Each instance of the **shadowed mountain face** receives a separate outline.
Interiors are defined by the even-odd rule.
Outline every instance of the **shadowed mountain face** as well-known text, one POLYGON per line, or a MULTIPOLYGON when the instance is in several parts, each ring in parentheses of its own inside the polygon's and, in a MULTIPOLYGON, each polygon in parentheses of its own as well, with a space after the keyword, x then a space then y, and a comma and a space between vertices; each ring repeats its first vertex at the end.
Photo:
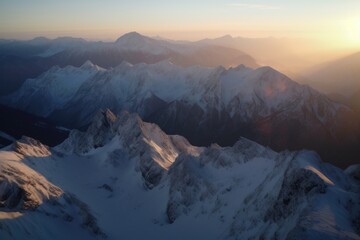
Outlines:
POLYGON ((60 143, 69 136, 69 130, 63 128, 59 128, 52 122, 45 118, 33 115, 33 114, 16 109, 10 108, 0 104, 0 114, 1 118, 0 131, 0 145, 8 145, 16 139, 20 139, 23 135, 32 137, 38 139, 42 142, 49 146, 54 146, 60 143))
POLYGON ((298 84, 282 74, 269 67, 254 69, 248 68, 242 65, 228 70, 221 67, 215 68, 193 67, 183 68, 165 61, 154 64, 134 64, 124 63, 115 68, 107 70, 88 62, 79 67, 53 68, 38 78, 26 81, 18 91, 1 99, 2 103, 51 119, 57 123, 70 127, 82 127, 88 124, 98 109, 110 108, 115 112, 126 110, 139 113, 145 120, 157 123, 168 133, 184 135, 192 144, 204 146, 216 143, 226 146, 234 144, 241 135, 278 150, 307 148, 317 150, 324 159, 343 167, 358 161, 359 153, 359 128, 356 116, 350 108, 332 101, 327 97, 308 87, 298 84))
POLYGON ((36 77, 56 65, 63 67, 69 65, 80 67, 85 61, 89 60, 98 65, 105 68, 115 67, 124 61, 134 64, 139 63, 155 63, 164 60, 169 60, 182 66, 186 66, 197 65, 211 67, 222 65, 226 67, 235 66, 242 64, 252 67, 258 66, 255 60, 247 54, 238 50, 229 48, 209 45, 200 45, 193 43, 179 43, 153 39, 134 32, 126 34, 113 43, 101 42, 88 42, 82 39, 70 38, 59 38, 54 40, 50 40, 45 38, 37 38, 30 41, 4 41, 0 42, 0 95, 7 94, 19 88, 26 79, 36 77))
POLYGON ((360 114, 360 90, 358 91, 352 95, 350 99, 349 100, 349 104, 354 110, 355 111, 359 114, 360 114))

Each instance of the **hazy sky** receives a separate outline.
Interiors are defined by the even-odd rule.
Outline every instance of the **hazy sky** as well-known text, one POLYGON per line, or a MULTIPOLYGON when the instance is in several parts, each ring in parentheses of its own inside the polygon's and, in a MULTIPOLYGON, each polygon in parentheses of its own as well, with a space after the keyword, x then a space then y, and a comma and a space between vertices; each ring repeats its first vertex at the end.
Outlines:
POLYGON ((0 38, 30 38, 41 35, 51 37, 68 35, 93 39, 115 39, 125 32, 134 31, 149 35, 160 35, 166 37, 180 39, 197 39, 205 37, 213 37, 228 34, 236 36, 255 37, 306 37, 319 38, 333 44, 349 47, 360 46, 360 0, 240 0, 98 0, 0 0, 0 38))

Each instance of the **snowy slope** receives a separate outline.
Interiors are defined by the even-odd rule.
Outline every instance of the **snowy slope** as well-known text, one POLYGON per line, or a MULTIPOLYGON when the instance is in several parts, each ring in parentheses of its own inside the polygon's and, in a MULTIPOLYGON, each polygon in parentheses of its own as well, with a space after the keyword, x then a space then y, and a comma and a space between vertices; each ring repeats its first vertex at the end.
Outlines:
POLYGON ((37 141, 29 138, 24 137, 7 150, 0 151, 0 221, 1 225, 0 232, 0 239, 63 239, 71 233, 72 239, 104 239, 106 236, 97 225, 95 218, 89 211, 87 205, 82 202, 74 195, 64 192, 63 190, 49 182, 45 177, 23 162, 27 158, 48 158, 51 154, 50 149, 37 141))
MULTIPOLYGON (((64 143, 52 149, 48 148, 33 140, 28 140, 0 152, 1 166, 16 164, 30 172, 37 172, 59 187, 57 191, 75 194, 80 201, 84 202, 97 221, 99 227, 109 239, 252 239, 292 238, 299 239, 360 239, 359 232, 360 200, 359 183, 356 179, 358 166, 351 167, 345 172, 321 161, 315 153, 306 151, 278 153, 242 138, 232 147, 222 148, 216 145, 206 148, 192 147, 183 137, 166 135, 156 125, 144 122, 135 114, 123 113, 117 117, 109 111, 99 111, 86 132, 74 131, 64 143)), ((4 219, 2 223, 11 228, 17 225, 21 218, 16 218, 12 220, 4 219)), ((69 230, 62 235, 68 239, 77 239, 72 231, 82 232, 82 227, 77 229, 69 230)), ((46 225, 55 224, 57 220, 47 219, 46 225)), ((0 236, 8 237, 1 227, 0 236)), ((35 238, 30 236, 26 239, 41 239, 38 234, 35 238)), ((1 206, 0 215, 7 214, 1 206)), ((25 230, 21 229, 16 233, 25 234, 25 230)), ((40 231, 42 225, 36 225, 40 231)))
MULTIPOLYGON (((59 107, 60 107, 67 103, 76 93, 83 83, 91 78, 99 72, 103 71, 103 69, 93 64, 89 61, 86 61, 81 67, 77 68, 70 66, 63 68, 56 66, 51 69, 37 78, 33 79, 28 79, 21 88, 21 93, 9 96, 10 102, 12 98, 17 104, 21 104, 28 112, 37 114, 41 116, 47 115, 59 107), (40 110, 37 106, 43 106, 40 110)), ((9 105, 12 105, 11 101, 9 105)))

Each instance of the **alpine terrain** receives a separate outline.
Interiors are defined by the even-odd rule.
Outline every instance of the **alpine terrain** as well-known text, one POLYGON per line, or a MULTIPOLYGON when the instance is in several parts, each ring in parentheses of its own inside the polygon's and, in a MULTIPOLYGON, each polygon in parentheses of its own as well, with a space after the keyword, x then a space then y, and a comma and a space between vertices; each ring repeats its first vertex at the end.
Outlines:
POLYGON ((277 152, 241 137, 232 147, 221 147, 215 144, 208 147, 194 147, 182 136, 165 134, 157 125, 142 121, 138 115, 124 112, 117 116, 107 109, 98 112, 85 132, 73 130, 65 141, 56 147, 50 148, 33 139, 25 137, 0 151, 0 239, 9 239, 183 239, 360 239, 360 165, 353 165, 344 171, 321 161, 318 155, 312 151, 277 152))

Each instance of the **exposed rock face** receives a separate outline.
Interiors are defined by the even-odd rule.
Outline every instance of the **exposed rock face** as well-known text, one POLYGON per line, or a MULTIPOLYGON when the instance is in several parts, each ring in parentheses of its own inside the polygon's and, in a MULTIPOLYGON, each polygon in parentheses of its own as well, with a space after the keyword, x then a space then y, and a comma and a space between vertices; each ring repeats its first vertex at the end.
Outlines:
POLYGON ((326 186, 322 179, 312 171, 304 169, 297 169, 289 173, 288 173, 284 181, 277 200, 272 208, 270 208, 266 216, 265 222, 269 219, 274 222, 278 222, 281 218, 285 219, 296 212, 301 206, 300 205, 310 200, 311 196, 315 194, 321 193, 325 193, 326 189, 326 186))
POLYGON ((39 141, 29 137, 23 136, 20 140, 16 141, 13 145, 13 150, 16 152, 25 156, 40 157, 45 157, 51 155, 51 154, 50 150, 48 146, 44 145, 39 141))
POLYGON ((66 151, 73 151, 80 154, 85 153, 94 148, 101 147, 107 143, 113 138, 116 133, 116 130, 114 125, 116 118, 114 114, 107 110, 105 111, 99 111, 95 117, 92 123, 89 127, 85 133, 80 132, 76 130, 72 131, 69 137, 61 147, 66 151))

